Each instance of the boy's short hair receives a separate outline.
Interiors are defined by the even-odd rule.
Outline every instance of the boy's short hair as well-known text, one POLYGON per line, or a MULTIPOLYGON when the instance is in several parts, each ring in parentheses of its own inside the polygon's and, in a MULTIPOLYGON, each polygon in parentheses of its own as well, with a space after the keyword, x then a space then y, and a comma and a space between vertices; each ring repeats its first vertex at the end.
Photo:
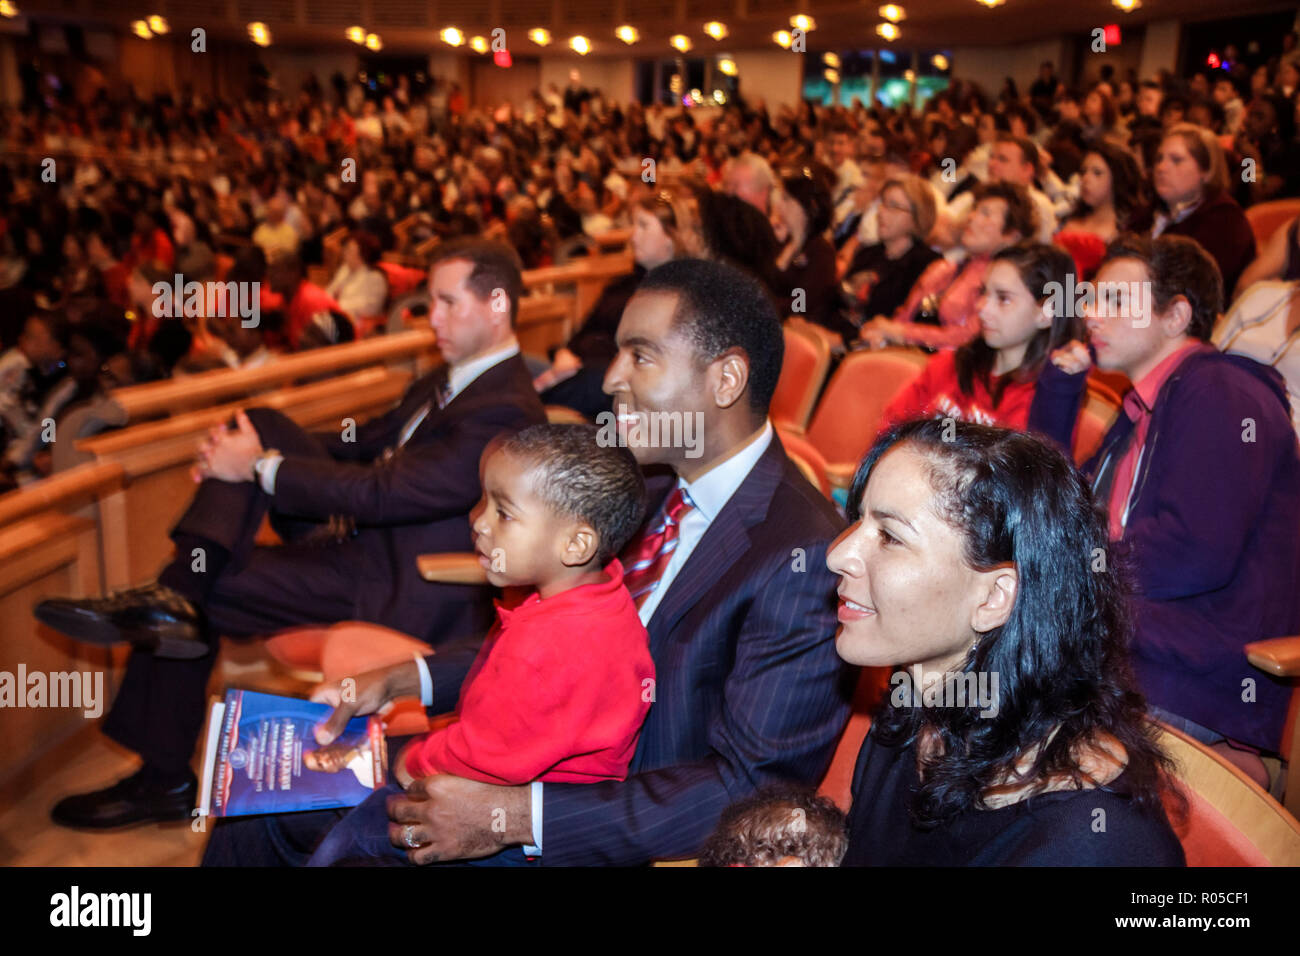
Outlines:
POLYGON ((1130 233, 1123 234, 1111 243, 1099 267, 1118 259, 1135 259, 1143 264, 1150 278, 1153 307, 1160 312, 1166 311, 1174 298, 1181 295, 1189 302, 1192 312, 1186 331, 1190 337, 1208 342, 1223 304, 1223 283, 1217 263, 1195 240, 1183 236, 1165 235, 1153 240, 1144 236, 1130 233))
POLYGON ((791 783, 767 785, 749 797, 734 802, 724 810, 717 827, 701 852, 699 866, 771 866, 793 856, 809 867, 834 867, 839 865, 847 850, 848 836, 845 814, 828 798, 816 795, 811 788, 791 783))
POLYGON ((643 476, 633 454, 627 448, 599 443, 600 429, 595 426, 549 423, 531 426, 500 442, 498 448, 530 464, 534 472, 532 485, 537 495, 555 513, 576 518, 592 526, 598 537, 597 561, 602 567, 620 551, 640 525, 645 511, 645 489, 643 476))

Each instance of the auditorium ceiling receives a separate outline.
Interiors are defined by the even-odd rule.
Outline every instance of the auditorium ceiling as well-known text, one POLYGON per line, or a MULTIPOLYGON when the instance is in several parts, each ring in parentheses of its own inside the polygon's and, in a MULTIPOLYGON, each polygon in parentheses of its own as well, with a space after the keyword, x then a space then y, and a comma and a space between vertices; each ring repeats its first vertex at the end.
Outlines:
MULTIPOLYGON (((166 17, 172 32, 201 26, 218 35, 245 35, 248 22, 264 22, 275 44, 346 47, 345 29, 353 25, 381 35, 385 50, 400 52, 450 48, 439 39, 439 31, 452 26, 471 36, 504 27, 507 47, 518 54, 543 52, 525 36, 532 28, 547 28, 553 38, 544 52, 578 56, 567 48, 571 35, 587 36, 593 56, 642 56, 671 52, 668 39, 678 33, 690 38, 694 52, 772 46, 774 31, 791 29, 791 17, 800 13, 814 18, 816 28, 809 36, 809 48, 887 46, 877 34, 882 4, 848 0, 458 0, 206 0, 127 0, 106 4, 101 0, 12 0, 22 15, 41 22, 109 23, 125 30, 132 20, 157 14, 166 17), (627 46, 613 34, 622 24, 634 27, 641 34, 635 45, 627 46), (722 22, 729 33, 719 42, 703 32, 708 21, 722 22)), ((991 9, 977 0, 927 0, 900 4, 906 15, 898 24, 897 46, 927 48, 1018 43, 1069 33, 1083 33, 1105 25, 1135 26, 1154 20, 1220 19, 1230 12, 1221 0, 1143 0, 1136 9, 1125 13, 1109 0, 1005 0, 991 9)), ((1252 0, 1231 3, 1232 15, 1285 9, 1295 4, 1252 0)))

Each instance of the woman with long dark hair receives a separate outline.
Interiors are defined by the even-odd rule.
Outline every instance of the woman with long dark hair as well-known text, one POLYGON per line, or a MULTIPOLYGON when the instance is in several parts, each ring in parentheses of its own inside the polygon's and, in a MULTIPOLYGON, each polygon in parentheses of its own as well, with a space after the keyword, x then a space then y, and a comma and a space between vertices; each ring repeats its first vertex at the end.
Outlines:
POLYGON ((1071 301, 1067 302, 1071 258, 1057 247, 1025 241, 993 255, 977 305, 981 333, 973 341, 956 350, 936 352, 919 377, 899 391, 882 414, 886 426, 920 415, 954 418, 1012 428, 1041 430, 1040 422, 1074 421, 1086 374, 1049 373, 1048 389, 1040 389, 1040 374, 1048 364, 1049 354, 1082 333, 1083 327, 1071 301))
POLYGON ((881 436, 859 468, 850 490, 850 528, 831 546, 827 566, 840 576, 838 653, 853 665, 895 668, 855 768, 847 865, 1184 865, 1184 855, 1162 807, 1161 791, 1168 762, 1156 745, 1128 665, 1129 626, 1121 571, 1115 562, 1097 564, 1108 548, 1107 522, 1086 484, 1065 456, 1037 438, 1018 432, 960 422, 915 419, 881 436))
POLYGON ((1104 141, 1094 141, 1088 144, 1080 169, 1079 198, 1054 237, 1054 242, 1066 249, 1074 259, 1081 278, 1090 279, 1099 265, 1107 245, 1124 232, 1129 231, 1134 218, 1145 206, 1146 192, 1140 168, 1134 155, 1127 150, 1104 141))

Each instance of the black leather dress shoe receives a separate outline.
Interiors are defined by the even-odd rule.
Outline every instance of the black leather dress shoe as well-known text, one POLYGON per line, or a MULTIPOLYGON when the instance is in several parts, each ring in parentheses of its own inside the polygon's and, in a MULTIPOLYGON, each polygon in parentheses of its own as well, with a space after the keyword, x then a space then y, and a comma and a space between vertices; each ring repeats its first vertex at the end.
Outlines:
POLYGON ((52 808, 51 817, 55 823, 67 827, 87 829, 108 829, 146 823, 189 819, 196 804, 197 782, 193 774, 187 772, 187 778, 180 784, 160 783, 143 778, 140 772, 103 790, 65 798, 52 808))
POLYGON ((41 601, 33 611, 37 619, 48 626, 78 641, 101 645, 110 645, 125 642, 163 658, 192 659, 205 656, 210 650, 201 613, 189 600, 170 588, 154 583, 143 587, 113 592, 108 597, 76 599, 57 598, 41 601))

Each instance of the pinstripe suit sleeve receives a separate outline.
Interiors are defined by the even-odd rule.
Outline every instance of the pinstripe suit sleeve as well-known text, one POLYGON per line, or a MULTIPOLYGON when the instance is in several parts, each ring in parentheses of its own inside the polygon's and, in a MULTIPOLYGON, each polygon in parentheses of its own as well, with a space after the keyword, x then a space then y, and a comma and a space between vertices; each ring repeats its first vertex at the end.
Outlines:
MULTIPOLYGON (((639 865, 652 859, 694 855, 715 826, 725 806, 776 777, 815 783, 824 773, 848 715, 847 671, 834 649, 836 579, 825 569, 826 542, 808 547, 806 570, 794 571, 788 551, 769 558, 766 571, 749 574, 749 593, 721 596, 720 601, 748 605, 735 641, 735 658, 724 687, 723 701, 707 732, 711 753, 699 761, 636 774, 623 781, 582 785, 546 784, 544 791, 542 862, 546 865, 639 865)), ((700 703, 658 699, 654 706, 671 708, 674 719, 699 720, 700 703)), ((732 621, 737 615, 719 614, 715 620, 732 621)))

